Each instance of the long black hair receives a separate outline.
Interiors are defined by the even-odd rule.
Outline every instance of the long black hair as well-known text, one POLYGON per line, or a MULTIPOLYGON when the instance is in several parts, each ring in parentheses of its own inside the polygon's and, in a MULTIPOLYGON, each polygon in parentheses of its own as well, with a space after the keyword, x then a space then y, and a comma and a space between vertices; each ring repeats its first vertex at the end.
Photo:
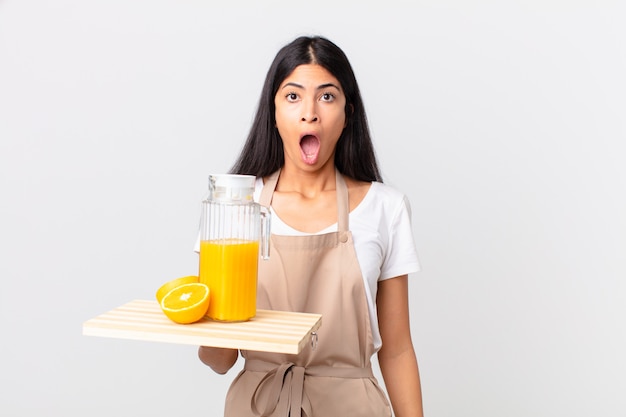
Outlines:
POLYGON ((256 115, 245 143, 239 156, 229 173, 252 175, 259 177, 271 174, 284 165, 284 153, 282 141, 275 125, 275 96, 281 83, 290 75, 297 66, 305 64, 317 64, 323 67, 336 77, 343 89, 346 99, 345 111, 347 124, 338 141, 335 156, 335 165, 342 174, 363 181, 382 181, 359 88, 352 68, 344 52, 330 40, 317 36, 309 37, 303 36, 297 38, 280 49, 269 68, 261 94, 256 115))

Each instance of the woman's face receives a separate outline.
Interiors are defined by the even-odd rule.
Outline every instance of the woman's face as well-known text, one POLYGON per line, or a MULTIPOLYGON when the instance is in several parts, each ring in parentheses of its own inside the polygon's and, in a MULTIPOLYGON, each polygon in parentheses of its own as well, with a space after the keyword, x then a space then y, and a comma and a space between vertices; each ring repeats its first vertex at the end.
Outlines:
POLYGON ((276 126, 282 139, 285 153, 285 164, 292 164, 296 167, 310 171, 321 168, 329 161, 334 164, 334 156, 336 145, 341 134, 346 125, 345 109, 346 99, 338 80, 328 71, 320 65, 307 64, 298 66, 281 84, 275 96, 275 109, 276 126))

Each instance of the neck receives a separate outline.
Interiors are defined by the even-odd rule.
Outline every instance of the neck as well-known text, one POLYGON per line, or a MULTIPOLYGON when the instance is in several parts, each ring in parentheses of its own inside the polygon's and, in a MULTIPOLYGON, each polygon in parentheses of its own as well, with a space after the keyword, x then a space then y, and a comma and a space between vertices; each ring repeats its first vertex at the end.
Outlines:
POLYGON ((293 192, 301 194, 305 196, 312 197, 326 191, 334 191, 336 188, 336 173, 334 165, 329 165, 320 170, 307 172, 307 171, 293 169, 287 166, 282 167, 276 190, 279 192, 293 192))

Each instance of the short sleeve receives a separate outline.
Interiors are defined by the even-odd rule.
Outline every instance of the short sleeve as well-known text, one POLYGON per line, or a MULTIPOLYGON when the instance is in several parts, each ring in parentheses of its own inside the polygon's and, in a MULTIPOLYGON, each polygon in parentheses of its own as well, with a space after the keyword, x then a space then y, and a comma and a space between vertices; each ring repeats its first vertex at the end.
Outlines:
POLYGON ((381 269, 380 280, 383 280, 420 271, 420 265, 412 227, 412 217, 410 202, 406 196, 403 196, 395 210, 389 226, 389 242, 388 249, 385 255, 381 269))

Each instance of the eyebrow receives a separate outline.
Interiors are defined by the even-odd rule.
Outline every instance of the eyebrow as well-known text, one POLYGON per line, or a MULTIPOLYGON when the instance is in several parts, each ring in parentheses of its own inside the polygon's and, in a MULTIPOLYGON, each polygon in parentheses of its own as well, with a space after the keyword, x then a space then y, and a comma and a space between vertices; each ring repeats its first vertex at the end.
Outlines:
MULTIPOLYGON (((333 87, 340 91, 342 90, 339 87, 333 83, 327 83, 319 85, 316 89, 321 90, 329 87, 333 87)), ((290 86, 303 89, 305 87, 302 85, 294 82, 290 82, 285 84, 282 88, 283 89, 290 86)))

